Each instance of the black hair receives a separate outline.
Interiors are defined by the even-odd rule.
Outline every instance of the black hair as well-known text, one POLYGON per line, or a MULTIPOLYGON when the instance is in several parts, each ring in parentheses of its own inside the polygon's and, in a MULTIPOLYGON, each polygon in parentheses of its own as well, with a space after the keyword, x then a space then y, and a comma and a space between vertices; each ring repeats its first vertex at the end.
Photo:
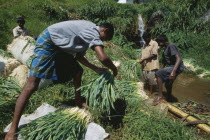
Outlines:
POLYGON ((108 33, 110 36, 112 38, 114 34, 114 28, 112 24, 110 23, 102 23, 98 26, 105 28, 108 28, 108 33))
POLYGON ((151 38, 151 33, 149 32, 144 32, 142 37, 145 38, 151 38))
POLYGON ((25 22, 25 19, 22 17, 18 17, 16 21, 17 23, 21 22, 25 22))
POLYGON ((168 39, 166 35, 159 35, 158 37, 157 35, 156 41, 159 42, 168 42, 168 39))

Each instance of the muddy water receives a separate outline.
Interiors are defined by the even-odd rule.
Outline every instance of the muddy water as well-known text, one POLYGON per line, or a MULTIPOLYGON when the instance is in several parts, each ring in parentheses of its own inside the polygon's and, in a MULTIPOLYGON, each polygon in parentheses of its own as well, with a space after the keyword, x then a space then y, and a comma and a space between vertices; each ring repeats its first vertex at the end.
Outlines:
POLYGON ((197 77, 198 76, 182 73, 177 78, 173 86, 173 89, 172 94, 177 98, 179 102, 186 102, 190 101, 190 100, 207 106, 210 107, 210 80, 208 79, 204 79, 197 77))

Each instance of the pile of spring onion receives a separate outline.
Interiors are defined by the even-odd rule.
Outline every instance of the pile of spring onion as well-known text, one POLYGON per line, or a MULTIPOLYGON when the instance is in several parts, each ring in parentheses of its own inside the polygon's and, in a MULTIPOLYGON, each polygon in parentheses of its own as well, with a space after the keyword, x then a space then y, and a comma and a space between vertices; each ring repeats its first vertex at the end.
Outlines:
POLYGON ((22 128, 18 134, 22 135, 21 136, 21 139, 28 140, 83 140, 86 132, 87 126, 87 124, 91 122, 92 118, 89 112, 83 109, 79 109, 78 107, 73 107, 75 108, 66 108, 65 110, 61 110, 47 115, 37 119, 29 123, 26 127, 22 128))
POLYGON ((116 96, 118 96, 115 91, 114 88, 114 77, 110 71, 104 71, 98 74, 100 76, 90 81, 88 84, 81 87, 78 89, 82 91, 82 95, 86 97, 87 104, 93 109, 96 109, 101 112, 110 112, 111 109, 114 109, 114 103, 118 97, 116 96))

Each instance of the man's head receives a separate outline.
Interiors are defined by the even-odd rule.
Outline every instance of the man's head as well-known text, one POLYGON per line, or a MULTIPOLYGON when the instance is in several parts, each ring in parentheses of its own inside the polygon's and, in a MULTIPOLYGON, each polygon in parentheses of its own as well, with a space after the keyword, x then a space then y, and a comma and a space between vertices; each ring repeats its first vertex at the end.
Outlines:
POLYGON ((18 25, 22 28, 24 27, 25 21, 23 17, 18 17, 17 20, 18 25))
POLYGON ((163 35, 158 35, 160 36, 157 36, 156 40, 159 46, 166 46, 168 42, 168 40, 167 36, 163 35))
POLYGON ((144 32, 143 36, 142 36, 144 40, 146 43, 146 45, 147 43, 148 45, 151 40, 151 34, 148 32, 144 32))
POLYGON ((103 23, 99 25, 100 31, 100 37, 102 41, 108 41, 112 39, 114 32, 114 28, 112 24, 108 23, 103 23))

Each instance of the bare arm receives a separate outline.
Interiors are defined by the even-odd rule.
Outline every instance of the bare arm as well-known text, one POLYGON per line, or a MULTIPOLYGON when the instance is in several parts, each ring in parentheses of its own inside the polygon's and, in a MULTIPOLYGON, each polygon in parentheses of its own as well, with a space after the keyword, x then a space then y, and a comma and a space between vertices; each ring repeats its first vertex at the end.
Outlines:
POLYGON ((181 58, 180 55, 176 54, 175 57, 176 57, 176 61, 173 69, 169 77, 169 79, 174 80, 176 76, 176 72, 181 62, 181 58))
POLYGON ((140 58, 139 61, 141 63, 145 61, 145 60, 149 60, 157 57, 157 54, 153 54, 145 58, 140 58))
POLYGON ((94 65, 89 62, 84 56, 79 53, 76 54, 76 59, 82 64, 87 67, 93 70, 94 71, 98 72, 106 69, 102 68, 101 68, 94 65))
POLYGON ((104 52, 103 48, 100 46, 95 46, 94 48, 94 52, 95 50, 97 57, 98 55, 98 58, 103 65, 107 67, 113 71, 113 75, 116 76, 117 74, 117 68, 116 67, 111 60, 104 52))

